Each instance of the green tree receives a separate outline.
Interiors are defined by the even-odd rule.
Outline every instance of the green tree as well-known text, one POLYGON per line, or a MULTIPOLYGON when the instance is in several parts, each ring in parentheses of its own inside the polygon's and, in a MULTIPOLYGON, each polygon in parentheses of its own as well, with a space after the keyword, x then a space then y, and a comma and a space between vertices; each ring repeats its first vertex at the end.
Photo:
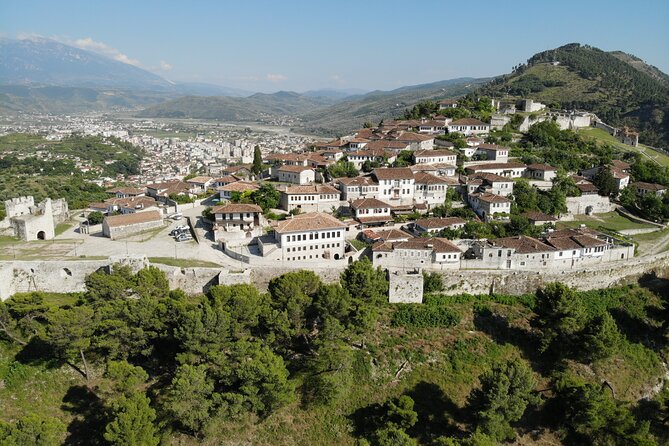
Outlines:
POLYGON ((35 414, 31 414, 21 418, 14 424, 5 423, 0 420, 0 444, 7 446, 58 446, 64 443, 66 432, 66 426, 59 419, 52 417, 42 417, 35 414))
POLYGON ((102 223, 104 219, 104 215, 100 212, 98 211, 94 211, 90 213, 89 213, 87 217, 88 223, 91 225, 97 225, 102 223))
POLYGON ((419 444, 407 434, 403 429, 393 426, 382 428, 375 432, 373 437, 372 444, 376 446, 416 446, 419 444))
POLYGON ((91 345, 91 339, 93 332, 92 322, 94 313, 90 307, 82 306, 65 309, 60 308, 51 311, 48 315, 48 324, 47 339, 54 349, 57 355, 68 362, 73 362, 81 359, 84 368, 83 372, 88 385, 90 382, 90 376, 88 364, 85 354, 89 349, 91 345))
POLYGON ((622 336, 614 319, 608 312, 604 312, 603 314, 588 322, 582 335, 581 348, 583 358, 589 362, 610 357, 616 352, 622 343, 622 336))
POLYGON ((614 399, 610 394, 609 390, 599 385, 585 384, 577 379, 567 376, 559 379, 555 385, 558 400, 560 404, 560 413, 564 413, 564 424, 576 437, 576 443, 594 446, 653 446, 657 444, 654 437, 649 433, 649 423, 638 421, 627 405, 614 399))
POLYGON ((388 291, 388 282, 385 272, 379 268, 374 268, 371 261, 366 257, 362 257, 361 259, 349 265, 341 275, 341 281, 342 287, 346 289, 353 298, 357 298, 370 303, 379 303, 387 301, 388 291))
MULTIPOLYGON (((288 379, 289 373, 282 358, 274 353, 269 348, 256 343, 245 343, 241 341, 236 344, 236 361, 233 372, 236 382, 237 393, 241 394, 244 398, 244 406, 254 412, 264 416, 268 415, 280 407, 290 403, 294 398, 294 384, 288 379)), ((227 394, 223 394, 224 399, 227 394)))
POLYGON ((515 433, 510 423, 520 420, 528 405, 538 404, 539 396, 533 392, 536 381, 530 368, 521 359, 515 359, 494 367, 491 371, 484 373, 480 378, 481 388, 473 390, 470 395, 468 403, 476 416, 479 428, 486 434, 491 436, 499 441, 511 440, 515 438, 515 433))
POLYGON ((190 432, 197 434, 201 432, 205 424, 209 419, 213 404, 214 385, 206 373, 206 365, 193 366, 185 364, 179 367, 167 392, 165 406, 175 423, 190 432))
POLYGON ((254 152, 253 163, 251 168, 251 172, 255 175, 259 175, 261 174, 263 169, 262 162, 262 153, 259 145, 254 146, 254 152))
POLYGON ((431 293, 436 292, 443 291, 444 287, 442 276, 438 273, 434 272, 428 273, 423 271, 423 289, 425 293, 431 293))
POLYGON ((393 425, 403 429, 408 429, 415 425, 418 419, 418 415, 414 408, 414 400, 407 395, 403 395, 398 398, 391 400, 386 404, 386 415, 385 417, 386 425, 393 425))
POLYGON ((512 194, 515 207, 518 213, 522 213, 528 211, 533 211, 539 209, 538 203, 539 195, 537 188, 533 186, 525 179, 521 179, 513 184, 513 194, 512 194))
POLYGON ((359 173, 354 164, 346 159, 342 158, 335 163, 331 165, 327 168, 329 175, 334 178, 351 177, 356 177, 359 173))
POLYGON ((586 320, 585 310, 581 299, 574 290, 560 283, 550 283, 537 292, 537 305, 536 309, 538 324, 542 331, 542 351, 552 350, 557 356, 562 356, 572 351, 586 320))
POLYGON ((599 195, 605 196, 616 197, 619 191, 616 180, 608 166, 602 166, 599 170, 595 176, 592 181, 595 186, 599 189, 599 195))
POLYGON ((264 213, 268 211, 268 210, 277 208, 279 204, 280 198, 280 193, 272 184, 268 183, 262 183, 258 190, 251 192, 251 198, 254 203, 262 208, 264 213))
POLYGON ((104 437, 111 445, 126 446, 157 446, 160 441, 155 428, 154 423, 156 416, 155 410, 151 408, 149 399, 143 393, 135 392, 127 396, 123 396, 113 403, 111 409, 111 421, 107 424, 104 437))
POLYGON ((143 298, 153 298, 157 299, 167 297, 169 293, 169 284, 165 272, 154 266, 149 266, 138 271, 134 278, 135 285, 134 290, 143 298))
POLYGON ((138 391, 141 387, 148 379, 148 374, 141 367, 132 365, 126 361, 108 361, 105 377, 113 383, 113 392, 117 394, 122 394, 128 396, 138 391))

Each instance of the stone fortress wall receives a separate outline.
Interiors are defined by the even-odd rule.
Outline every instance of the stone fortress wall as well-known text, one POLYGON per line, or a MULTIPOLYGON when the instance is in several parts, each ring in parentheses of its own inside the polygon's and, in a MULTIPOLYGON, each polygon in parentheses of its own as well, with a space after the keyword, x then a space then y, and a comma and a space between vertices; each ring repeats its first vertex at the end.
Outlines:
MULTIPOLYGON (((669 277, 669 252, 651 256, 629 259, 565 271, 472 270, 452 270, 436 271, 443 276, 446 294, 470 293, 475 294, 487 294, 491 292, 506 294, 518 294, 531 293, 546 283, 558 281, 581 290, 599 289, 635 282, 644 275, 653 274, 659 277, 669 277)), ((0 261, 0 299, 4 300, 16 293, 34 291, 57 292, 85 292, 85 276, 99 269, 106 269, 116 263, 129 264, 134 270, 149 265, 148 259, 141 257, 112 257, 106 260, 51 261, 0 261)), ((158 264, 153 264, 165 272, 172 288, 180 288, 190 294, 202 293, 210 286, 220 284, 228 285, 242 283, 252 284, 265 291, 270 280, 295 269, 283 267, 233 271, 217 268, 182 268, 158 264)), ((311 269, 327 283, 337 282, 346 265, 336 267, 311 269)))

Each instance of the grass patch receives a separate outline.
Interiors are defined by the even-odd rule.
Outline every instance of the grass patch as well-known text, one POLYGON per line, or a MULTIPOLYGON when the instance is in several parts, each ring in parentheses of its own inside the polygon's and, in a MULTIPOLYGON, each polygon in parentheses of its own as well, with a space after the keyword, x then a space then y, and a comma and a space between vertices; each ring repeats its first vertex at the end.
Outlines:
POLYGON ((663 166, 669 166, 669 156, 666 155, 641 144, 637 147, 630 146, 622 143, 603 129, 589 127, 589 128, 578 129, 578 133, 583 135, 611 145, 619 150, 626 152, 635 152, 643 154, 644 158, 653 160, 663 166))
POLYGON ((58 236, 62 234, 75 225, 74 224, 73 222, 65 222, 57 225, 56 224, 55 231, 55 235, 58 236))
POLYGON ((348 242, 355 248, 359 251, 364 249, 371 245, 360 240, 356 239, 348 240, 348 242))
POLYGON ((155 263, 178 267, 204 267, 219 268, 222 266, 218 264, 213 262, 194 259, 176 259, 168 257, 150 257, 148 258, 151 263, 155 263))
POLYGON ((608 212, 610 213, 599 214, 595 214, 591 216, 583 215, 576 216, 573 221, 558 222, 558 226, 568 228, 576 228, 583 224, 590 228, 599 230, 603 229, 618 232, 622 230, 639 229, 651 229, 656 227, 649 224, 635 222, 615 212, 608 212))

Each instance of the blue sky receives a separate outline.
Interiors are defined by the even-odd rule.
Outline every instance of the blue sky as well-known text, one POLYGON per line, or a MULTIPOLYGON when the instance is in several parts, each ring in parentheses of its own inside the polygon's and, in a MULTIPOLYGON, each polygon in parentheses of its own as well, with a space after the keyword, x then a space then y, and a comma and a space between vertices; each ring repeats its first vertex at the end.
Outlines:
POLYGON ((638 0, 632 3, 613 0, 509 1, 423 0, 419 2, 346 0, 254 1, 153 1, 149 0, 77 1, 0 0, 0 33, 9 37, 37 34, 75 44, 151 70, 171 80, 206 82, 256 91, 305 90, 323 88, 393 89, 402 86, 460 77, 485 77, 509 72, 512 66, 540 51, 572 42, 586 43, 607 50, 621 50, 634 54, 669 74, 669 0, 638 0))

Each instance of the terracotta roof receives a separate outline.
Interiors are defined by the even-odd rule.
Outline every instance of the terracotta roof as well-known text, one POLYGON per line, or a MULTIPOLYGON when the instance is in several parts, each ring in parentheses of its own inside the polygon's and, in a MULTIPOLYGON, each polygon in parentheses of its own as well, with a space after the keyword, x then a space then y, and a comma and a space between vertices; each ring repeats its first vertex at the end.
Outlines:
POLYGON ((254 204, 228 203, 228 204, 214 207, 212 210, 213 215, 214 214, 239 213, 256 213, 254 212, 262 213, 262 208, 254 204))
POLYGON ((257 190, 259 187, 259 185, 255 183, 243 181, 240 181, 232 183, 217 188, 218 191, 229 191, 244 192, 250 190, 257 190))
POLYGON ((339 178, 338 181, 342 184, 348 186, 374 185, 379 185, 373 178, 366 176, 357 176, 359 177, 347 178, 339 178))
POLYGON ((415 184, 453 184, 453 181, 448 179, 444 177, 439 177, 423 172, 419 172, 415 174, 415 184))
POLYGON ((447 150, 422 150, 414 152, 414 158, 423 157, 457 157, 457 154, 451 151, 447 150))
POLYGON ((203 184, 208 182, 212 180, 212 178, 207 176, 198 176, 187 180, 185 181, 189 183, 203 184))
POLYGON ((375 198, 363 198, 353 201, 351 204, 351 208, 356 209, 376 209, 383 208, 390 209, 391 205, 375 198))
POLYGON ((300 214, 288 219, 279 222, 276 227, 277 233, 299 232, 311 230, 340 229, 348 226, 331 215, 323 213, 307 213, 305 214, 300 214))
POLYGON ((446 99, 439 101, 438 104, 449 105, 457 104, 458 102, 458 100, 450 99, 446 99))
POLYGON ((392 217, 388 216, 372 216, 368 217, 358 217, 357 220, 361 223, 365 224, 374 223, 384 223, 392 220, 392 217))
POLYGON ((658 191, 665 190, 668 188, 665 186, 660 184, 643 182, 637 182, 633 183, 634 188, 641 189, 651 191, 658 191))
POLYGON ((187 191, 190 187, 188 183, 178 180, 169 181, 160 183, 149 184, 145 187, 159 191, 157 192, 168 190, 173 191, 178 190, 183 191, 187 191))
POLYGON ((395 139, 401 141, 420 142, 424 141, 433 140, 435 137, 411 132, 404 132, 395 139))
POLYGON ((414 177, 412 170, 408 168, 378 168, 371 173, 379 180, 385 180, 408 179, 413 179, 414 177))
POLYGON ((232 175, 228 175, 223 177, 214 179, 213 183, 230 183, 240 181, 242 178, 232 175))
POLYGON ((129 226, 130 225, 158 221, 162 221, 162 217, 159 211, 149 211, 145 212, 141 212, 105 217, 104 221, 110 228, 115 227, 129 226))
POLYGON ((447 239, 441 238, 424 238, 413 238, 406 241, 394 243, 392 246, 393 249, 427 250, 439 253, 452 252, 461 253, 461 250, 457 246, 447 239))
POLYGON ((546 243, 553 247, 557 250, 569 250, 580 249, 581 245, 576 242, 569 237, 552 237, 550 236, 545 238, 545 243, 546 243))
POLYGON ((437 229, 444 228, 455 225, 462 225, 466 223, 466 220, 456 217, 446 217, 444 218, 432 217, 430 218, 424 218, 416 220, 415 225, 419 226, 426 229, 437 229))
POLYGON ((546 171, 557 171, 557 168, 551 166, 546 164, 536 163, 535 164, 531 164, 527 166, 528 171, 529 170, 546 171))
POLYGON ((490 125, 486 123, 474 118, 465 118, 454 121, 453 121, 448 125, 451 126, 464 126, 462 125, 474 126, 472 125, 480 126, 484 125, 488 126, 490 125))
POLYGON ((507 198, 503 196, 489 193, 476 193, 469 195, 477 198, 481 201, 492 203, 509 203, 512 201, 507 198))
POLYGON ((631 165, 623 161, 619 160, 616 159, 611 162, 612 165, 617 168, 623 170, 627 170, 631 168, 631 165))
POLYGON ((587 182, 583 182, 581 183, 577 183, 576 186, 582 193, 595 192, 595 193, 599 191, 599 190, 593 183, 587 182))
MULTIPOLYGON (((383 240, 392 241, 402 240, 412 238, 411 235, 403 231, 396 229, 392 228, 390 229, 364 230, 365 235, 372 233, 370 235, 376 236, 383 240)), ((372 236, 368 238, 373 238, 372 236)))
POLYGON ((531 237, 520 235, 522 236, 509 237, 489 240, 489 244, 494 247, 498 247, 510 249, 514 249, 518 253, 525 254, 529 253, 546 252, 554 251, 555 248, 537 239, 531 237))
POLYGON ((446 238, 433 238, 434 244, 434 252, 438 253, 451 252, 461 253, 462 252, 459 247, 446 238))
POLYGON ((472 165, 466 167, 465 169, 473 171, 473 172, 487 170, 511 169, 520 168, 526 168, 527 166, 522 163, 508 162, 510 163, 492 163, 472 165))
POLYGON ((313 168, 309 166, 305 166, 285 165, 284 166, 280 166, 277 170, 279 172, 283 171, 286 172, 300 173, 304 171, 310 170, 313 171, 313 168))
POLYGON ((473 180, 483 180, 489 183, 500 182, 513 182, 513 179, 492 173, 484 172, 479 172, 464 177, 465 184, 469 184, 473 180))
POLYGON ((285 189, 282 193, 289 195, 311 195, 330 194, 334 194, 339 195, 340 191, 332 186, 319 184, 315 184, 313 185, 302 185, 290 186, 285 189))
POLYGON ((555 217, 549 215, 542 212, 536 211, 529 211, 524 213, 521 215, 525 217, 529 220, 538 222, 545 221, 546 221, 550 222, 559 220, 555 217))
POLYGON ((144 208, 157 205, 155 198, 144 196, 135 196, 137 197, 119 198, 111 198, 104 201, 104 204, 108 205, 114 205, 120 207, 137 209, 144 208))

